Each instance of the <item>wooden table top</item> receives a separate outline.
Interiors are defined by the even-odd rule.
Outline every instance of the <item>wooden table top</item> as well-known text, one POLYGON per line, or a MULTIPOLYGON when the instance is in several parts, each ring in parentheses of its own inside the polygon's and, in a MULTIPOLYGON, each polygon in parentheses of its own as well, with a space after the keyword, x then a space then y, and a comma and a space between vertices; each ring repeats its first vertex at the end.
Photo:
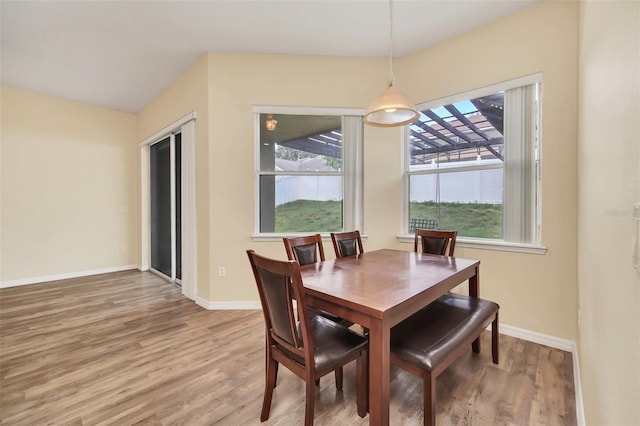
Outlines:
POLYGON ((420 299, 418 309, 429 299, 434 300, 445 292, 469 278, 469 274, 474 274, 479 261, 475 260, 442 256, 427 255, 399 250, 381 249, 352 257, 328 260, 318 263, 304 266, 301 270, 304 285, 308 293, 315 297, 327 299, 335 298, 340 300, 340 304, 375 317, 381 318, 395 309, 407 308, 413 299, 420 299))

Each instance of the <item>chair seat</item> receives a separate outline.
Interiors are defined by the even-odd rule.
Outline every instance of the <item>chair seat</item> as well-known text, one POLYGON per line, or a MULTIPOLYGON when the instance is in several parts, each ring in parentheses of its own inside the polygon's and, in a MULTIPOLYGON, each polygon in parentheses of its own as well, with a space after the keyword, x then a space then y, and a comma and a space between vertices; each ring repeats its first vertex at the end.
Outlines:
POLYGON ((452 293, 448 293, 441 297, 396 326, 391 329, 391 348, 392 354, 408 362, 419 366, 428 371, 432 371, 445 361, 447 357, 469 338, 478 334, 478 330, 487 326, 495 318, 500 306, 494 302, 452 293))
MULTIPOLYGON (((356 354, 366 348, 368 341, 367 339, 337 323, 326 318, 320 315, 312 315, 310 319, 311 331, 314 341, 314 362, 316 371, 334 370, 338 366, 344 364, 344 359, 354 358, 356 354)), ((295 354, 290 354, 303 364, 304 360, 295 354)))
POLYGON ((309 308, 311 315, 318 315, 324 317, 345 327, 350 327, 353 323, 340 317, 326 311, 314 308, 309 308))
POLYGON ((314 358, 316 370, 333 369, 335 364, 339 364, 341 359, 353 357, 357 353, 365 349, 368 343, 367 339, 348 329, 339 324, 328 319, 322 316, 315 316, 311 318, 311 325, 314 338, 314 358))

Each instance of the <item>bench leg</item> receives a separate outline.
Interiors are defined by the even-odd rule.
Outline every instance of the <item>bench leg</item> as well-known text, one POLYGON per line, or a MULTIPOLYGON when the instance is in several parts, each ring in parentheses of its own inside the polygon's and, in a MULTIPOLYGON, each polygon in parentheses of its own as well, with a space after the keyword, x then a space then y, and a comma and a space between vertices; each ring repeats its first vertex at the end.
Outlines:
POLYGON ((436 379, 432 376, 431 372, 424 370, 423 375, 423 387, 424 409, 423 407, 424 415, 424 426, 435 426, 436 420, 436 412, 435 408, 436 400, 436 379))
POLYGON ((480 337, 477 338, 477 339, 472 342, 472 348, 473 352, 478 353, 480 353, 481 349, 480 348, 480 337))
POLYGON ((340 367, 335 369, 335 379, 336 389, 338 390, 342 390, 343 386, 343 369, 344 368, 340 367))
POLYGON ((492 356, 494 365, 499 363, 499 331, 498 318, 498 314, 496 311, 496 315, 494 320, 492 323, 492 356))

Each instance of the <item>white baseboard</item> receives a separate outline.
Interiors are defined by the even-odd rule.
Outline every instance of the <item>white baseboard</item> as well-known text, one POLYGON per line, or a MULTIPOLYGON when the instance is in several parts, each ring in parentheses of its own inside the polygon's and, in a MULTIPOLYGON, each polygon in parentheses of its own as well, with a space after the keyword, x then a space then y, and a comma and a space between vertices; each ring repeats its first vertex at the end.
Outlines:
POLYGON ((554 348, 573 353, 576 349, 576 344, 572 341, 540 333, 520 328, 503 324, 499 324, 499 330, 501 334, 503 334, 554 348))
POLYGON ((0 288, 5 288, 33 284, 66 279, 95 275, 99 274, 124 271, 127 270, 138 269, 138 265, 125 265, 123 266, 111 267, 85 271, 84 271, 44 276, 8 281, 4 281, 0 283, 0 288))
POLYGON ((568 340, 552 336, 507 325, 499 324, 499 333, 533 342, 572 353, 574 383, 576 407, 576 417, 578 426, 585 426, 586 422, 584 414, 584 408, 581 389, 580 373, 577 346, 575 342, 568 340))
POLYGON ((578 426, 586 426, 586 421, 585 417, 583 400, 582 396, 580 374, 579 362, 578 358, 577 345, 572 353, 573 357, 574 386, 575 390, 576 406, 576 417, 578 426))
POLYGON ((261 305, 259 301, 221 301, 213 302, 215 301, 210 301, 201 297, 197 296, 195 302, 199 305, 208 310, 262 310, 261 305))

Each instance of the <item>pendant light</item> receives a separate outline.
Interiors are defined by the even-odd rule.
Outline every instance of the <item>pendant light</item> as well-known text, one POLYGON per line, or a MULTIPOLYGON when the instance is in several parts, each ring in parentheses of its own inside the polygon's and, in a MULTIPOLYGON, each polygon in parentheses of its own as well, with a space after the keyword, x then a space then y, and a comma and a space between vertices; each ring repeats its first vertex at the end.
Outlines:
POLYGON ((268 131, 275 131, 277 124, 277 120, 272 117, 274 116, 270 115, 267 118, 266 122, 265 120, 265 126, 268 131))
POLYGON ((386 90, 372 102, 367 109, 364 118, 364 122, 369 125, 381 127, 390 127, 408 124, 416 120, 419 116, 414 104, 410 99, 395 87, 395 81, 393 71, 393 7, 392 0, 389 0, 390 33, 389 40, 389 78, 386 90))

